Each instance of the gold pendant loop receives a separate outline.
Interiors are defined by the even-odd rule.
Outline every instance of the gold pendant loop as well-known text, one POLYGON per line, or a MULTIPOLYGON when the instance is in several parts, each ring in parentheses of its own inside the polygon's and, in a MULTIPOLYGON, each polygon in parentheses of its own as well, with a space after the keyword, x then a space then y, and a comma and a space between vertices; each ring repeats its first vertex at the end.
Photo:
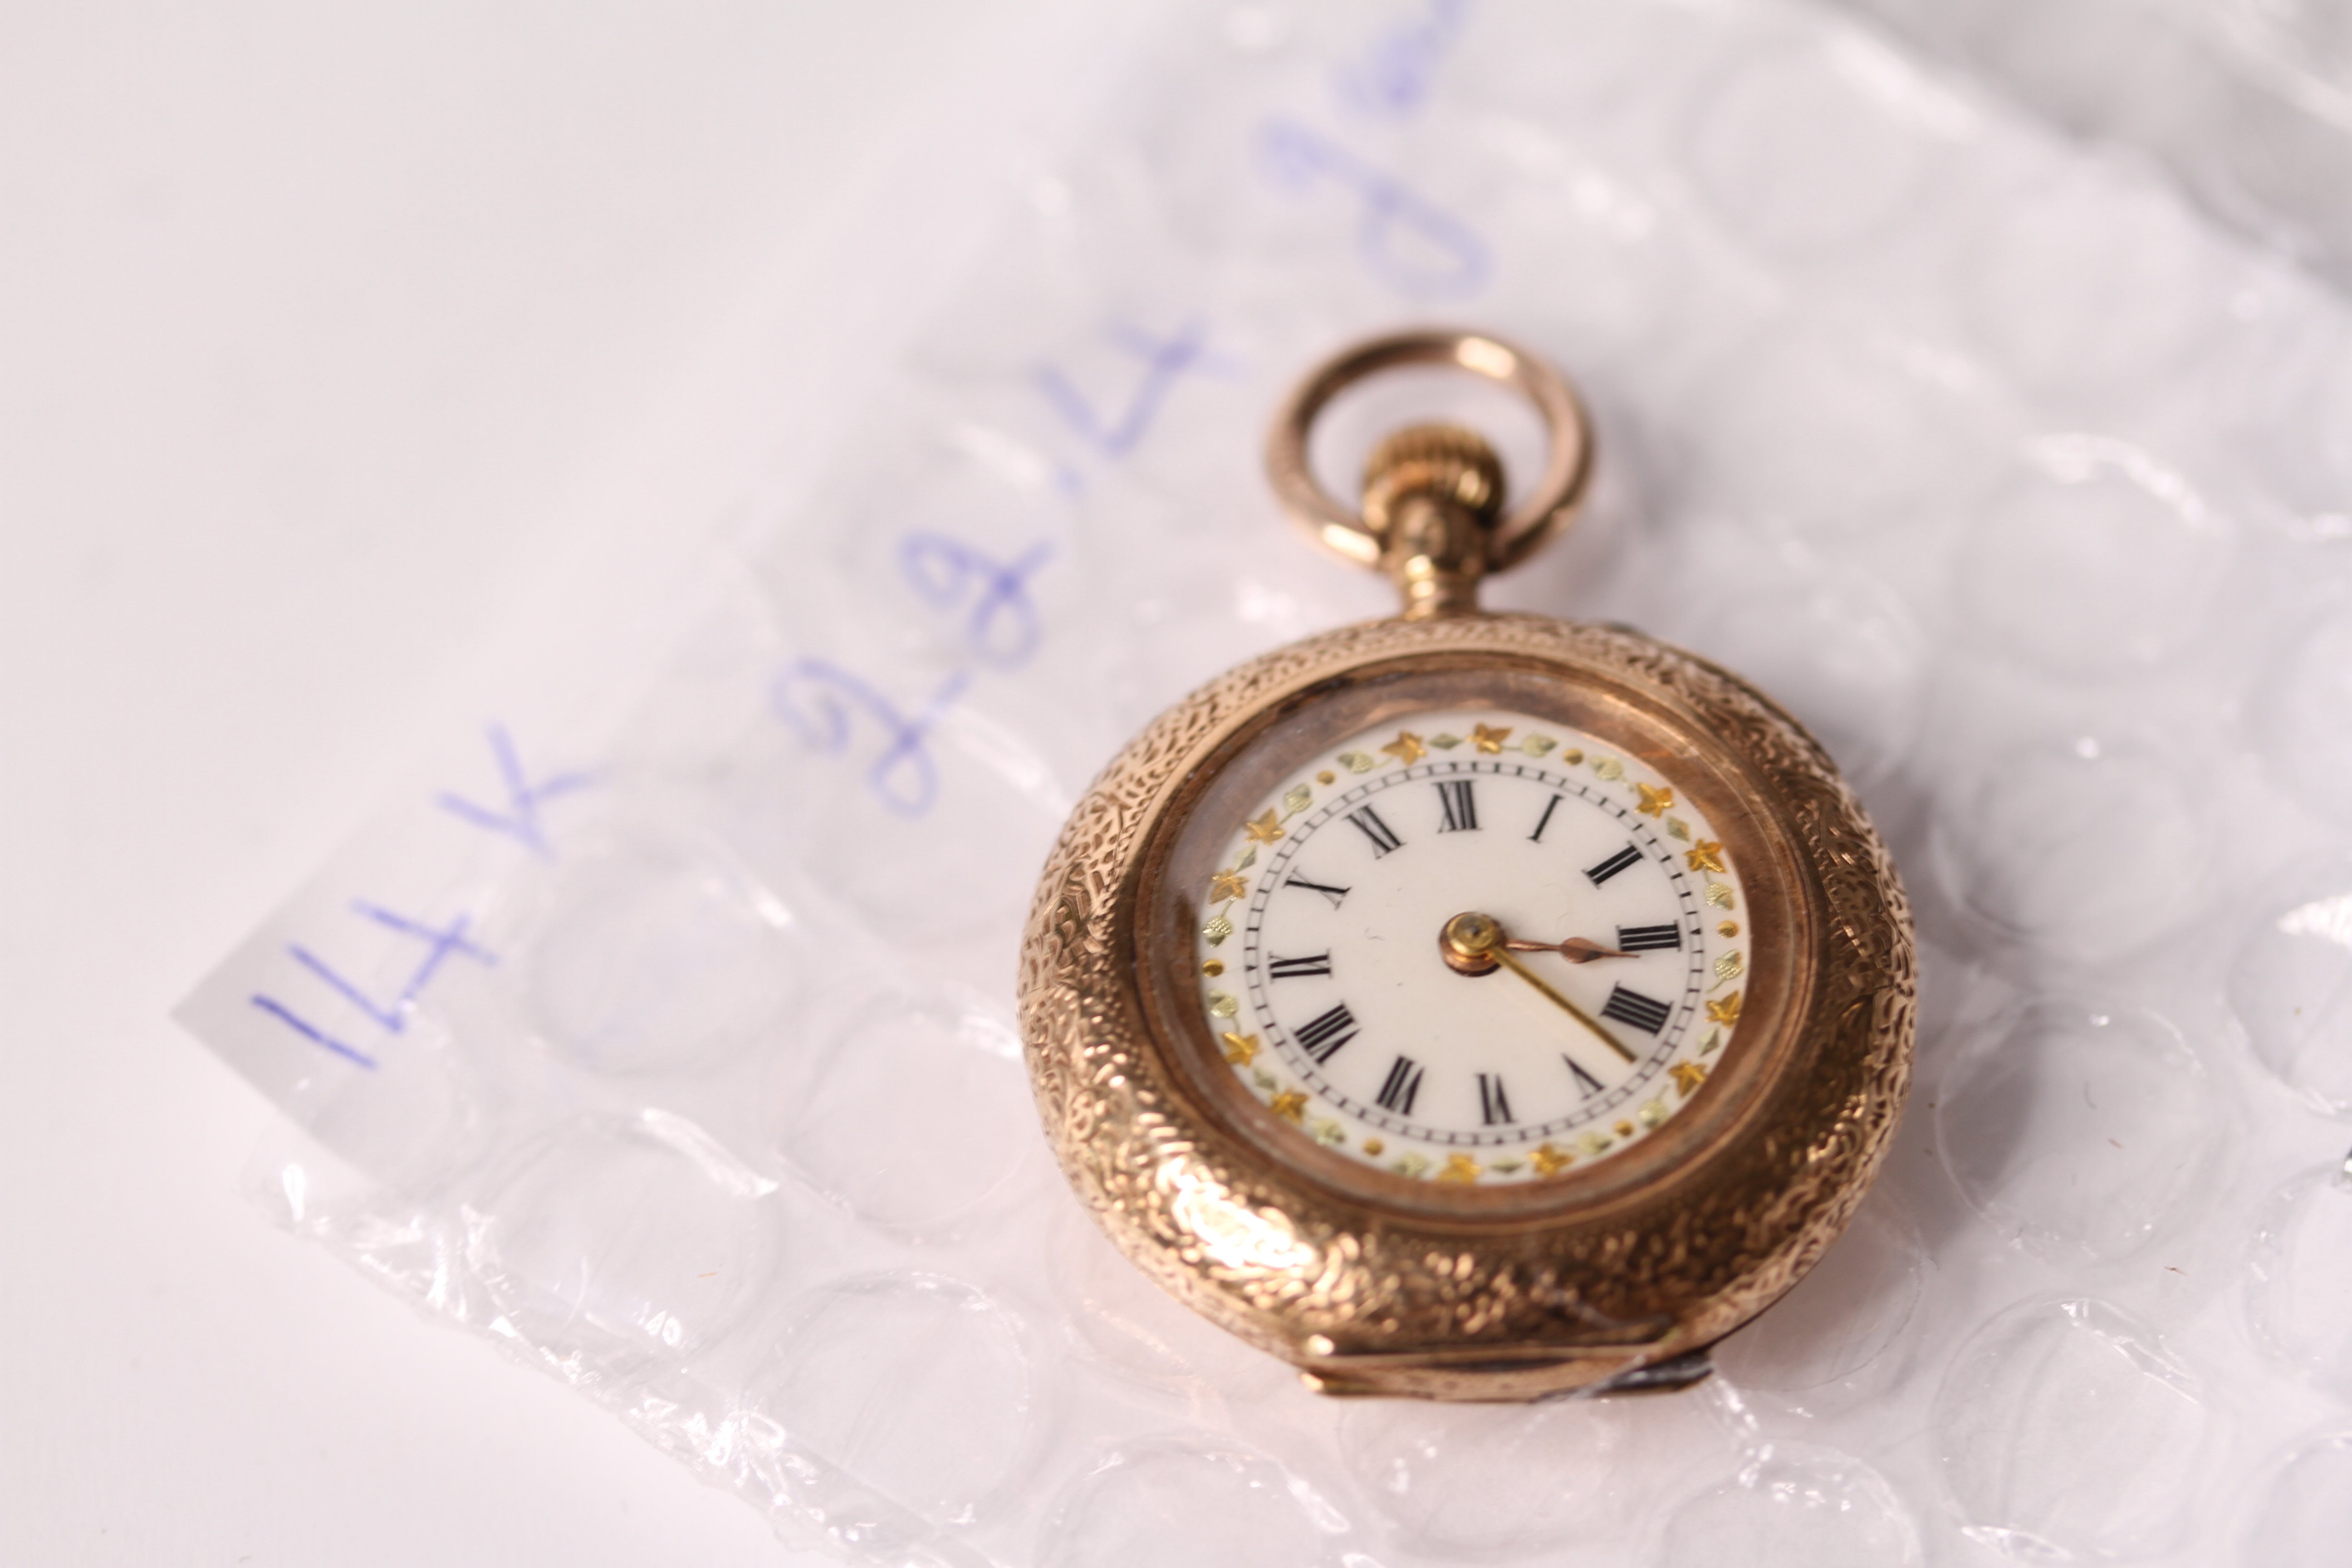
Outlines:
POLYGON ((1423 328, 1354 344, 1308 373, 1296 386, 1273 420, 1265 458, 1270 482, 1288 515, 1328 549, 1360 564, 1382 568, 1395 553, 1387 530, 1334 499, 1315 479, 1307 458, 1308 439, 1316 417, 1342 390, 1382 372, 1403 365, 1447 365, 1515 387, 1533 405, 1549 436, 1547 461, 1531 495, 1499 522, 1485 530, 1485 558, 1469 575, 1508 569, 1566 528, 1577 512, 1591 467, 1592 443, 1585 412, 1567 382, 1542 359, 1508 341, 1491 334, 1423 328))

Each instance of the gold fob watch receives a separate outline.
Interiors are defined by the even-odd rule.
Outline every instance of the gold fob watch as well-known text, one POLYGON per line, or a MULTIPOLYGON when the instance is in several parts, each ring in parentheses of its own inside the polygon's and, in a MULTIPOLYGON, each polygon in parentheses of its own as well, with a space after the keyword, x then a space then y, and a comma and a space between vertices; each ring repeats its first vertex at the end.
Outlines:
POLYGON ((1819 745, 1772 701, 1715 665, 1625 629, 1479 609, 1480 579, 1516 563, 1570 523, 1591 465, 1589 426, 1565 382, 1525 351, 1489 334, 1424 331, 1360 343, 1310 374, 1276 419, 1268 469, 1286 508, 1323 543, 1395 581, 1402 613, 1305 639, 1230 670, 1161 714, 1109 764, 1076 806, 1046 865, 1024 935, 1019 989, 1027 1061, 1046 1129, 1067 1177, 1115 1244, 1160 1285, 1226 1330, 1295 1364, 1320 1392, 1488 1401, 1685 1386, 1707 1375, 1707 1348, 1790 1290, 1846 1225, 1885 1153, 1907 1088, 1916 1003, 1909 908, 1884 844, 1819 745), (1497 380, 1525 395, 1549 426, 1549 458, 1530 498, 1506 514, 1501 464, 1479 436, 1447 425, 1401 429, 1373 451, 1357 510, 1326 494, 1307 467, 1307 431, 1336 393, 1395 366, 1435 364, 1497 380))

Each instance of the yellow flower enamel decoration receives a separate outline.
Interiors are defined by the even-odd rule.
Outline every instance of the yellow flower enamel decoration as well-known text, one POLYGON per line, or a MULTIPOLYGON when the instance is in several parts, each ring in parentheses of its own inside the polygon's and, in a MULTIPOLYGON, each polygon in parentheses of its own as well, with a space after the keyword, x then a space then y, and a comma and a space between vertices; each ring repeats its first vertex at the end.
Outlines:
POLYGON ((1402 763, 1412 764, 1426 755, 1428 749, 1422 737, 1408 731, 1400 731, 1395 739, 1378 748, 1402 763))
POLYGON ((1267 461, 1278 496, 1314 539, 1395 584, 1402 613, 1274 649, 1164 711, 1097 779, 1047 862, 1022 950, 1021 1011, 1032 1084, 1057 1158, 1096 1219, 1133 1262, 1193 1308, 1329 1393, 1490 1401, 1681 1387, 1708 1375, 1708 1349, 1788 1290, 1835 1237, 1884 1157, 1908 1084, 1915 991, 1909 910, 1882 842, 1819 748, 1778 707, 1725 671, 1623 628, 1483 611, 1480 585, 1569 527, 1591 468, 1590 432, 1568 384, 1522 349, 1488 334, 1424 331, 1360 343, 1311 372, 1278 416, 1267 461), (1436 366, 1525 395, 1549 431, 1544 466, 1520 491, 1478 435, 1442 422, 1407 426, 1375 446, 1355 503, 1324 493, 1305 461, 1309 427, 1336 394, 1398 366, 1436 366))

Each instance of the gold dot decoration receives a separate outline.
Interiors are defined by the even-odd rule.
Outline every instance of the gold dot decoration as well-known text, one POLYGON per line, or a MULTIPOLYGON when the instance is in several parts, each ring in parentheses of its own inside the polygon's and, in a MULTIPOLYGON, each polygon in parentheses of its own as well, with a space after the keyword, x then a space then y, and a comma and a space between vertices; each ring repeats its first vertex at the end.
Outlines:
POLYGON ((1724 921, 1717 927, 1719 934, 1727 938, 1737 937, 1740 932, 1741 927, 1737 921, 1724 921))
POLYGON ((1316 781, 1319 785, 1328 786, 1334 783, 1336 775, 1330 770, 1322 770, 1316 774, 1316 781))
POLYGON ((1213 978, 1222 974, 1225 968, 1221 960, 1212 958, 1202 964, 1202 971, 1204 975, 1213 978))

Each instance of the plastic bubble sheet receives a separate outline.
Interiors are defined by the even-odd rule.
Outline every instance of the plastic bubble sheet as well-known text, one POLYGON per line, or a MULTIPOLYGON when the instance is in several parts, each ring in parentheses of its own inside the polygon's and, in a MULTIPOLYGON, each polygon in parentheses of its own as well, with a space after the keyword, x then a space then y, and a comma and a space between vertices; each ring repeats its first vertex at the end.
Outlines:
MULTIPOLYGON (((1002 233, 893 371, 822 477, 745 500, 744 524, 662 672, 570 717, 505 715, 396 801, 189 1000, 189 1025, 289 1112, 257 1184, 280 1217, 423 1306, 561 1378, 802 1541, 874 1564, 1965 1565, 2002 1560, 2340 1564, 2352 1517, 2352 314, 2274 254, 2212 225, 2143 163, 2073 142, 1839 12, 1774 4, 1430 2, 1182 10, 1066 157, 1014 181, 1002 233), (1585 521, 1489 595, 1506 606, 1633 623, 1747 674, 1820 733, 1892 840, 1919 911, 1926 980, 1917 1087, 1887 1167, 1850 1231, 1792 1295, 1717 1350, 1718 1376, 1686 1394, 1502 1408, 1327 1401, 1161 1296, 1108 1247, 1058 1179, 1029 1104, 1010 998, 1016 941, 1037 865, 1086 780, 1150 716, 1211 674, 1287 639, 1391 608, 1384 583, 1318 554, 1277 520, 1256 468, 1264 421, 1288 378, 1348 338, 1435 317, 1515 334, 1568 370, 1591 403, 1602 466, 1585 521)), ((1339 409, 1320 461, 1335 484, 1415 398, 1492 427, 1521 475, 1535 437, 1507 407, 1423 380, 1339 409)))

